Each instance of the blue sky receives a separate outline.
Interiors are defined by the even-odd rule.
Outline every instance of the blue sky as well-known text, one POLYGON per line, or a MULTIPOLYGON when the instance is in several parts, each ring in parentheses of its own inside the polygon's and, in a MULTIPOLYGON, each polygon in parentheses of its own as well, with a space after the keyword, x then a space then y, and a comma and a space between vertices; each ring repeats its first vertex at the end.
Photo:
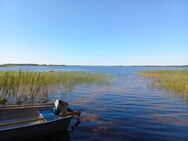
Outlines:
POLYGON ((181 65, 188 64, 188 0, 0 0, 0 64, 7 63, 37 63, 56 64, 79 65, 181 65))

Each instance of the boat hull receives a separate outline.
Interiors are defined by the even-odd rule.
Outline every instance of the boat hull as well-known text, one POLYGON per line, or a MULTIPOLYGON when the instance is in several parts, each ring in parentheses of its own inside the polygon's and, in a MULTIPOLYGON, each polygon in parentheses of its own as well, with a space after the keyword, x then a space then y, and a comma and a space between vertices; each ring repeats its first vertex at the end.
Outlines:
POLYGON ((16 127, 8 129, 0 130, 0 141, 2 141, 7 140, 5 141, 12 140, 26 140, 31 138, 40 137, 52 134, 59 132, 63 132, 67 131, 67 129, 69 125, 71 120, 71 116, 70 116, 68 117, 67 117, 59 119, 53 121, 38 123, 40 124, 27 125, 20 127, 16 127))

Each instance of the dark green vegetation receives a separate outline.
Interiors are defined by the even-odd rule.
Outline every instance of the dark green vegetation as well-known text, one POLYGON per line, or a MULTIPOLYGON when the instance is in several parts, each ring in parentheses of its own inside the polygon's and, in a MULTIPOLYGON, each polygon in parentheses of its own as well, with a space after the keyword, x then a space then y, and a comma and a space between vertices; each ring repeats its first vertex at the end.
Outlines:
POLYGON ((109 75, 105 74, 94 73, 84 72, 53 72, 55 71, 47 72, 41 72, 21 71, 0 71, 0 104, 5 104, 6 102, 10 104, 12 103, 21 104, 25 101, 34 103, 36 99, 41 101, 46 99, 50 93, 60 92, 65 91, 69 91, 73 90, 75 86, 83 84, 106 84, 111 78, 109 75))
POLYGON ((152 71, 146 71, 139 73, 144 76, 153 78, 155 86, 156 85, 162 86, 161 87, 166 89, 171 90, 178 92, 180 92, 184 94, 188 94, 188 70, 156 70, 152 71))
POLYGON ((3 64, 1 65, 0 66, 1 67, 5 67, 18 66, 64 66, 66 65, 62 65, 48 64, 3 64))

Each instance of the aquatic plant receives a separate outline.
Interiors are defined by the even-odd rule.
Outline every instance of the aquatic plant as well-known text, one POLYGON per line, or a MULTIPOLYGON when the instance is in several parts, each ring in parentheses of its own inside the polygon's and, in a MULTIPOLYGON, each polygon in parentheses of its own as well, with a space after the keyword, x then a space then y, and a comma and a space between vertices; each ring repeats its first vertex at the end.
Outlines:
POLYGON ((6 104, 7 100, 2 97, 0 97, 0 105, 2 105, 6 104))
POLYGON ((163 88, 170 90, 177 91, 175 92, 180 92, 184 94, 188 94, 188 70, 155 70, 151 71, 144 71, 139 74, 142 75, 146 77, 150 77, 154 80, 154 84, 157 85, 161 86, 163 88))
POLYGON ((52 71, 48 72, 43 72, 21 71, 0 71, 0 97, 7 100, 9 104, 14 103, 18 104, 22 104, 25 101, 29 102, 28 101, 33 103, 36 99, 45 100, 47 97, 49 93, 54 93, 58 91, 69 91, 73 90, 75 86, 85 84, 104 84, 108 82, 110 78, 110 76, 106 74, 97 73, 83 72, 82 71, 78 72, 56 72, 52 71))

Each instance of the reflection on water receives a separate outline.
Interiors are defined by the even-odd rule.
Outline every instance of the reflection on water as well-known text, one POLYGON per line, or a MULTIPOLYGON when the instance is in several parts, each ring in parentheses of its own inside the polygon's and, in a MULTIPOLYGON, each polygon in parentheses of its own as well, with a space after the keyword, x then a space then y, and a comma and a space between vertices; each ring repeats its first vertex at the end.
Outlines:
POLYGON ((58 133, 50 135, 44 136, 46 137, 37 138, 33 138, 29 140, 26 141, 36 141, 34 140, 39 141, 39 140, 42 141, 52 141, 56 140, 61 141, 71 141, 69 133, 68 132, 66 133, 58 133))
POLYGON ((73 109, 82 111, 81 122, 79 126, 72 132, 65 135, 58 134, 44 140, 53 140, 54 138, 60 140, 106 140, 110 141, 119 140, 144 140, 148 141, 153 140, 167 141, 188 140, 188 111, 187 96, 164 90, 150 85, 151 80, 137 75, 138 71, 160 69, 179 69, 181 68, 163 67, 158 68, 154 67, 73 67, 69 66, 67 67, 49 67, 45 68, 35 67, 26 67, 21 69, 42 70, 40 71, 49 70, 78 70, 96 72, 103 72, 112 74, 116 77, 113 81, 111 85, 103 86, 86 85, 78 86, 71 92, 66 93, 66 95, 61 93, 52 94, 47 97, 52 100, 52 101, 59 97, 69 102, 73 109))

